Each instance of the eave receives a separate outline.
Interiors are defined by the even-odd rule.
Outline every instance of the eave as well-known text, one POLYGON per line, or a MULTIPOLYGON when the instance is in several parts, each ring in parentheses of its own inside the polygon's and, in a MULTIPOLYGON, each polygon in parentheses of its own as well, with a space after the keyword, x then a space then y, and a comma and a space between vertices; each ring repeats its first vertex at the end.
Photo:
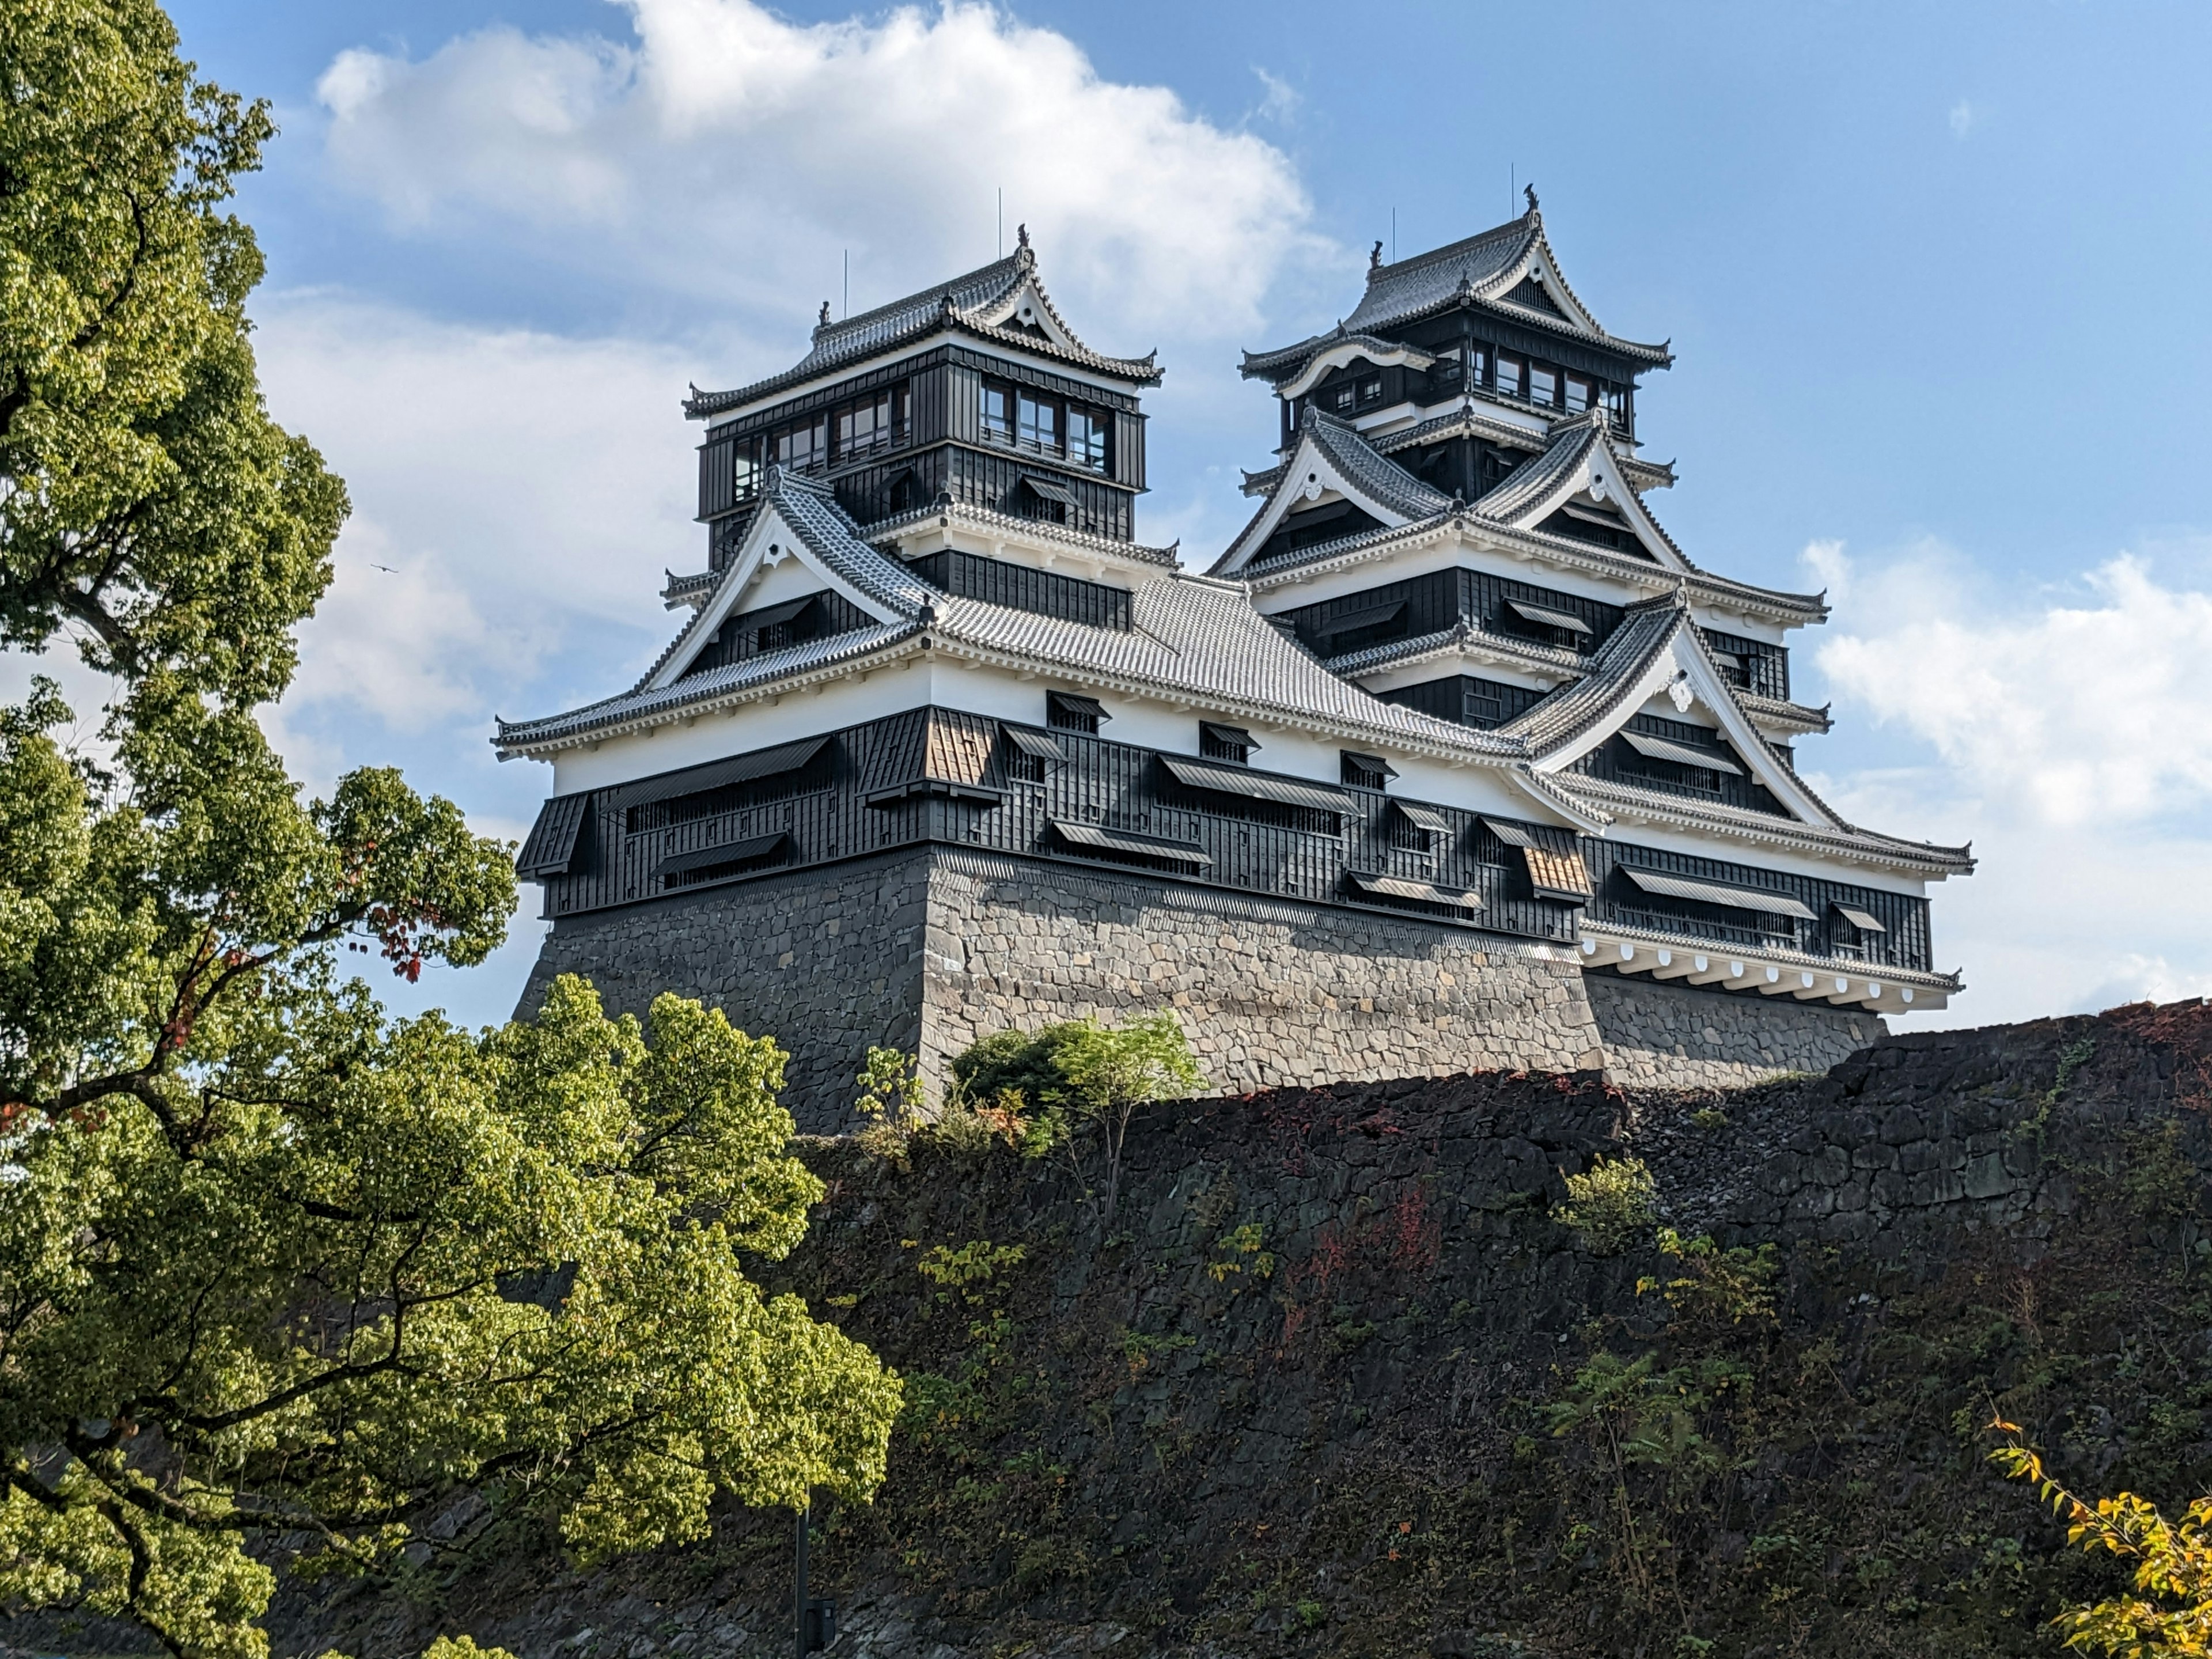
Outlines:
POLYGON ((1782 950, 1754 949, 1595 920, 1584 914, 1578 924, 1580 951, 1587 966, 1611 968, 1615 972, 1804 1001, 1881 1013, 1939 1011, 1964 988, 1961 975, 1860 963, 1782 950))
POLYGON ((1526 549, 1530 557, 1588 574, 1622 580, 1656 595, 1686 583, 1692 595, 1713 609, 1756 615, 1793 627, 1824 621, 1828 614, 1824 598, 1786 594, 1748 586, 1694 570, 1678 576, 1647 560, 1635 559, 1549 532, 1516 530, 1465 510, 1410 524, 1365 532, 1340 544, 1321 544, 1322 558, 1290 560, 1277 567, 1248 567, 1243 575, 1255 592, 1290 586, 1453 535, 1466 537, 1477 531, 1510 552, 1526 549))

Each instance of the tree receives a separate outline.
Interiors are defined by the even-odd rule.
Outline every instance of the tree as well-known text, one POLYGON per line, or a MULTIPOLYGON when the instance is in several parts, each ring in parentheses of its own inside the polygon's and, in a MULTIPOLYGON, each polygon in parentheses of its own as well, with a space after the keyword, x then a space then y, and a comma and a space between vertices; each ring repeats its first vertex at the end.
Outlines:
POLYGON ((581 1559, 702 1534, 714 1494, 795 1507, 817 1486, 862 1498, 880 1481, 898 1380, 793 1298, 763 1299, 743 1265, 791 1249, 822 1188, 787 1153, 781 1052, 694 1004, 661 998, 647 1024, 606 1018, 588 985, 562 980, 535 1018, 471 1035, 434 1016, 392 1023, 343 962, 368 952, 412 979, 428 961, 477 963, 501 941, 515 900, 510 851, 384 769, 349 775, 325 801, 303 801, 254 718, 292 674, 295 629, 324 589, 345 495, 312 448, 263 410, 244 308, 260 268, 250 234, 220 208, 270 132, 265 112, 195 80, 161 12, 145 0, 15 0, 0 12, 0 645, 33 653, 68 641, 114 682, 97 763, 55 740, 70 714, 50 680, 0 720, 0 1593, 17 1607, 72 1606, 138 1620, 173 1654, 255 1659, 276 1565, 365 1570, 472 1492, 547 1516, 581 1559))
POLYGON ((1128 1125, 1137 1104, 1192 1092, 1203 1079, 1182 1030, 1172 1014, 1164 1011, 1119 1029, 1084 1021, 1061 1036, 1053 1057, 1064 1081, 1054 1099, 1079 1120, 1097 1123, 1103 1135, 1106 1172, 1104 1213, 1110 1219, 1117 1206, 1120 1161, 1128 1125))
POLYGON ((2188 1505, 2179 1521, 2169 1521, 2154 1504, 2130 1492, 2087 1503, 2049 1476, 2038 1454, 2021 1439, 2017 1425, 1999 1419, 1988 1425, 2009 1441, 1990 1455, 2009 1475, 2035 1483, 2040 1498, 2069 1523, 2069 1542, 2087 1551, 2105 1551, 2135 1564, 2130 1581, 2135 1595, 2067 1610, 2053 1622, 2065 1633, 2065 1646, 2129 1659, 2201 1659, 2212 1653, 2212 1497, 2199 1497, 2188 1505))

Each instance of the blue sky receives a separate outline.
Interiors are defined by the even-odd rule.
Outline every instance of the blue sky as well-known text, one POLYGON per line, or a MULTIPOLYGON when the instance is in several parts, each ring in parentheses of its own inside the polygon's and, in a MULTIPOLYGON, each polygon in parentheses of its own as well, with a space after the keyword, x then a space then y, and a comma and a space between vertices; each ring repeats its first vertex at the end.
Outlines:
MULTIPOLYGON (((1642 431, 1682 477, 1656 510, 1701 564, 1771 586, 1832 590, 1834 621, 1797 639, 1800 689, 1836 706, 1839 730, 1800 751, 1844 810, 1884 830, 1977 842, 1983 872, 1937 893, 1938 950, 1973 986, 1948 1017, 1966 1024, 2211 989, 2212 512, 2199 503, 2212 358, 2212 117, 2200 88, 2212 13, 2189 5, 1556 5, 1056 4, 900 14, 715 0, 366 4, 191 0, 171 9, 204 73, 275 103, 284 132, 241 200, 270 258, 258 315, 270 403, 350 480, 357 508, 297 694, 271 721, 303 777, 392 759, 501 832, 520 835, 548 781, 544 769, 491 762, 489 716, 539 714, 620 688, 665 639, 659 573, 698 563, 684 386, 732 384, 790 361, 849 252, 855 310, 993 257, 996 192, 1036 230, 1047 285, 1093 345, 1163 354, 1143 533, 1209 558, 1245 514, 1234 469, 1263 465, 1274 426, 1268 398, 1236 377, 1237 351, 1295 339, 1349 310, 1376 238, 1408 254, 1505 218, 1532 178, 1568 276, 1615 332, 1674 341, 1678 367, 1646 380, 1642 431)), ((419 993, 475 1021, 510 1008, 533 942, 530 927, 491 968, 427 981, 419 993)))

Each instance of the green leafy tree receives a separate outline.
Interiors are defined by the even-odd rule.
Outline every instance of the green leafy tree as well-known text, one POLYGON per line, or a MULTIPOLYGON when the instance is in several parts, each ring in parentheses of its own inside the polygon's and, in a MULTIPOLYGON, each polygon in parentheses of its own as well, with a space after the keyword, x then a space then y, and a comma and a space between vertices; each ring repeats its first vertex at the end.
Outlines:
POLYGON ((2126 1659, 2201 1659, 2212 1653, 2212 1496, 2191 1502, 2178 1520, 2169 1520, 2154 1504, 2130 1492, 2088 1502, 2051 1478, 2036 1451, 2021 1440, 2018 1426, 1998 1419, 1988 1426, 2008 1440, 1990 1455, 2010 1475, 2035 1484, 2040 1498, 2069 1526, 2069 1542, 2087 1552, 2102 1551, 2131 1563, 2130 1595, 2067 1610, 2054 1621, 2069 1647, 2126 1659))
POLYGON ((1117 1206, 1120 1164, 1128 1125, 1138 1104, 1188 1095, 1202 1085, 1202 1075, 1181 1026, 1171 1013, 1164 1011, 1117 1029, 1083 1021, 1059 1042, 1053 1059, 1063 1079, 1054 1099, 1079 1121, 1096 1124, 1102 1133, 1106 1171, 1104 1215, 1110 1219, 1117 1206))
POLYGON ((250 234, 222 205, 270 132, 265 112, 196 80, 160 9, 143 0, 14 0, 0 10, 0 645, 30 653, 70 642, 114 684, 97 763, 55 739, 71 717, 50 680, 0 720, 0 1595, 14 1607, 70 1606, 137 1620, 173 1654, 258 1659, 274 1567, 370 1568, 471 1489, 548 1517, 580 1559, 702 1535, 714 1495, 796 1507, 817 1486, 864 1498, 879 1480, 900 1386, 865 1349, 747 1280, 743 1260, 789 1250, 822 1189, 787 1151, 781 1052, 694 1004, 663 997, 646 1024, 606 1018, 588 985, 559 981, 535 1018, 471 1035, 435 1016, 392 1023, 343 963, 365 952, 412 980, 427 963, 477 963, 501 941, 515 900, 510 852, 386 769, 352 773, 324 801, 303 801, 255 720, 293 672, 295 629, 323 591, 345 496, 310 446, 268 419, 256 381, 244 305, 260 269, 250 234))

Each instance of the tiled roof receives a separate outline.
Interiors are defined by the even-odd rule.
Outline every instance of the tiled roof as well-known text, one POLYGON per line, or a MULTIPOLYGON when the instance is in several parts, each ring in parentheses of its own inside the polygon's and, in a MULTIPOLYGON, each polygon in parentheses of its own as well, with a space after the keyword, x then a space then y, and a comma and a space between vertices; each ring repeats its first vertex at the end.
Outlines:
POLYGON ((1449 629, 1377 644, 1324 659, 1331 672, 1355 678, 1435 656, 1454 653, 1463 646, 1478 641, 1504 654, 1524 659, 1535 669, 1579 675, 1587 670, 1587 659, 1571 650, 1504 636, 1463 622, 1449 629))
POLYGON ((1231 710, 1304 718, 1422 744, 1497 757, 1517 752, 1485 734, 1381 701, 1330 672, 1256 611, 1243 586, 1174 574, 1141 583, 1133 592, 1130 629, 1100 628, 939 592, 865 538, 823 485, 771 468, 763 496, 826 568, 893 616, 893 620, 848 634, 829 636, 658 687, 653 683, 702 625, 707 611, 695 617, 643 680, 628 694, 545 720, 501 725, 497 741, 504 746, 539 744, 651 716, 682 705, 842 663, 927 630, 946 643, 1006 655, 1084 678, 1178 693, 1231 710))
POLYGON ((756 685, 769 684, 866 656, 920 630, 918 623, 902 620, 805 642, 677 680, 656 691, 641 688, 565 713, 533 720, 499 721, 495 744, 503 749, 522 749, 641 720, 756 685))
POLYGON ((1430 517, 1451 507, 1452 500, 1416 477, 1412 472, 1376 451, 1350 423, 1309 407, 1301 418, 1301 434, 1310 434, 1323 456, 1349 481, 1376 501, 1409 520, 1430 517))
POLYGON ((940 518, 987 530, 1015 529, 1024 536, 1134 559, 1170 569, 1180 565, 1179 543, 1157 547, 1096 535, 1047 520, 1025 519, 962 501, 949 501, 941 496, 935 503, 866 525, 860 532, 871 541, 878 543, 895 538, 902 530, 940 518))
POLYGON ((1402 260, 1371 267, 1360 302, 1343 321, 1346 330, 1359 331, 1387 326, 1433 311, 1462 293, 1473 294, 1517 263, 1540 228, 1532 212, 1449 245, 1402 260))
POLYGON ((1407 448, 1422 447, 1443 440, 1463 435, 1486 438, 1499 444, 1527 448, 1540 448, 1548 444, 1548 434, 1510 422, 1486 417, 1471 398, 1463 398, 1458 407, 1444 414, 1370 440, 1379 453, 1392 454, 1407 448))
MULTIPOLYGON (((1312 574, 1324 563, 1348 563, 1386 556, 1398 543, 1432 533, 1456 512, 1489 531, 1540 545, 1563 564, 1581 564, 1594 571, 1647 583, 1655 578, 1673 579, 1649 558, 1620 553, 1597 544, 1536 530, 1514 528, 1477 515, 1473 509, 1450 509, 1403 526, 1372 528, 1248 565, 1243 574, 1259 585, 1271 585, 1291 570, 1312 574)), ((1692 593, 1708 602, 1757 605, 1786 619, 1818 620, 1827 614, 1821 598, 1765 589, 1704 572, 1684 558, 1692 593)), ((1264 505, 1230 545, 1239 545, 1267 508, 1264 505)), ((1213 568, 1221 568, 1227 554, 1213 568)))
POLYGON ((1722 827, 1757 839, 1832 853, 1878 854, 1887 860, 1946 873, 1967 873, 1975 866, 1971 848, 1954 848, 1894 837, 1838 821, 1833 831, 1777 815, 1673 795, 1662 791, 1572 773, 1554 773, 1549 776, 1565 795, 1589 810, 1616 818, 1624 806, 1646 817, 1665 818, 1696 827, 1722 827))
POLYGON ((1475 508, 1485 517, 1508 524, 1572 477, 1600 440, 1596 422, 1586 418, 1556 433, 1542 452, 1524 462, 1478 501, 1475 508))
MULTIPOLYGON (((544 720, 501 724, 495 743, 508 751, 541 750, 644 725, 738 694, 842 671, 890 650, 915 650, 926 636, 957 653, 1005 659, 1030 672, 1065 675, 1082 684, 1175 696, 1225 715, 1301 721, 1357 738, 1507 766, 1537 795, 1557 803, 1569 817, 1602 824, 1620 787, 1531 770, 1528 761, 1595 721, 1631 686, 1676 625, 1689 626, 1678 596, 1639 605, 1588 665, 1589 672, 1497 731, 1475 730, 1379 700, 1347 679, 1360 653, 1325 665, 1255 609, 1245 585, 1173 573, 1139 584, 1132 592, 1132 628, 1105 629, 939 592, 864 538, 824 485, 771 468, 763 498, 824 568, 890 616, 869 625, 658 684, 661 672, 713 611, 696 615, 647 677, 629 692, 544 720)), ((1656 794, 1648 804, 1638 794, 1626 804, 1723 831, 1888 857, 1917 867, 1960 869, 1966 853, 1852 830, 1838 833, 1656 794)))
POLYGON ((1025 241, 1015 254, 860 315, 816 327, 810 352, 790 369, 738 389, 711 392, 694 391, 684 404, 686 416, 699 419, 738 406, 926 336, 945 325, 955 325, 1048 357, 1056 357, 1106 375, 1142 385, 1156 384, 1160 377, 1153 353, 1139 359, 1114 358, 1097 353, 1078 341, 1038 284, 1036 293, 1070 344, 1066 346, 1024 331, 1002 327, 992 313, 1010 301, 1035 271, 1036 256, 1025 241))
POLYGON ((1632 607, 1622 623, 1588 660, 1585 675, 1571 685, 1561 687, 1498 728, 1500 733, 1521 739, 1534 752, 1548 752, 1569 743, 1614 711, 1622 696, 1645 673, 1656 656, 1669 646, 1682 615, 1673 598, 1663 598, 1632 607))
POLYGON ((1174 575, 1135 588, 1130 630, 1107 629, 961 599, 944 601, 939 630, 949 638, 1130 684, 1172 690, 1252 709, 1363 726, 1376 733, 1501 757, 1518 751, 1485 733, 1382 702, 1339 677, 1285 636, 1253 607, 1241 586, 1174 575))
POLYGON ((1317 352, 1348 336, 1382 332, 1461 304, 1480 305, 1534 327, 1573 338, 1593 340, 1656 366, 1672 362, 1668 347, 1628 341, 1598 330, 1586 331, 1569 318, 1533 309, 1504 298, 1508 279, 1532 251, 1541 249, 1549 276, 1559 282, 1578 312, 1589 314, 1566 283, 1545 241, 1540 214, 1534 207, 1520 217, 1455 243, 1397 262, 1371 265, 1361 301, 1335 330, 1282 348, 1244 355, 1243 373, 1279 382, 1293 375, 1317 352))
POLYGON ((1244 353, 1239 371, 1243 378, 1265 378, 1275 382, 1292 377, 1316 354, 1342 345, 1355 345, 1378 357, 1414 355, 1421 360, 1419 368, 1434 361, 1432 354, 1402 342, 1389 340, 1370 333, 1351 331, 1341 322, 1334 330, 1274 353, 1262 354, 1244 353), (1272 371, 1279 359, 1289 374, 1279 374, 1272 371))

